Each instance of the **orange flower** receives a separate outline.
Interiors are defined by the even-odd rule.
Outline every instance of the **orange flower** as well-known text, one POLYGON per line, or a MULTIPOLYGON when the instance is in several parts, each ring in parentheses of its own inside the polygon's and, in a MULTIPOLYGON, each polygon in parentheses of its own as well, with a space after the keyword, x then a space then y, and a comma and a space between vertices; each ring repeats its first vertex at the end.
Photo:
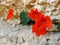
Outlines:
POLYGON ((45 23, 46 27, 50 29, 52 27, 52 23, 50 17, 48 16, 47 15, 45 20, 47 21, 45 23))
POLYGON ((45 35, 46 33, 46 29, 44 25, 40 24, 41 25, 36 24, 34 25, 32 25, 32 33, 35 33, 38 38, 40 35, 45 35))
POLYGON ((12 17, 14 16, 13 12, 14 14, 14 10, 13 9, 9 9, 8 14, 6 20, 12 19, 12 17))
POLYGON ((37 9, 32 10, 34 9, 32 9, 28 14, 28 15, 32 20, 36 20, 36 19, 39 15, 39 13, 37 9))
POLYGON ((32 27, 32 32, 37 34, 35 35, 39 37, 41 35, 45 35, 46 33, 46 28, 50 29, 52 27, 52 23, 49 16, 44 16, 44 15, 39 19, 40 18, 36 19, 35 23, 32 27))
POLYGON ((34 26, 33 24, 32 27, 32 32, 37 34, 35 35, 39 37, 41 35, 45 35, 46 33, 46 28, 50 29, 52 27, 52 23, 50 17, 48 16, 46 16, 40 12, 36 9, 37 10, 31 10, 33 11, 29 12, 28 16, 34 20, 35 22, 34 26))

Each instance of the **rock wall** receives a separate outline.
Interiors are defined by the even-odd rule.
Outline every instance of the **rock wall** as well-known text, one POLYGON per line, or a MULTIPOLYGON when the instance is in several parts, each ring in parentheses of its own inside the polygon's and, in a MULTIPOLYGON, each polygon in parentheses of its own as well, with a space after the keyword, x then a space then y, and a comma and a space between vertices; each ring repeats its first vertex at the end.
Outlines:
POLYGON ((40 38, 39 36, 39 41, 37 41, 37 37, 33 34, 32 34, 31 30, 31 26, 27 26, 17 25, 20 23, 19 16, 20 12, 24 9, 26 9, 28 11, 33 8, 37 8, 38 10, 42 12, 46 15, 51 16, 52 21, 54 19, 60 19, 60 0, 0 0, 0 45, 38 45, 39 42, 39 45, 60 45, 60 32, 47 32, 47 34, 43 36, 43 34, 40 38), (5 19, 9 8, 13 8, 15 12, 14 13, 14 14, 16 18, 11 19, 13 20, 6 21, 5 19))
POLYGON ((43 36, 42 34, 39 38, 39 41, 37 38, 34 34, 32 34, 31 30, 31 26, 27 27, 29 26, 25 26, 19 25, 17 26, 12 28, 12 27, 7 26, 7 24, 4 20, 3 24, 1 21, 0 24, 0 45, 39 45, 37 44, 42 45, 60 45, 60 32, 47 32, 47 34, 43 36))

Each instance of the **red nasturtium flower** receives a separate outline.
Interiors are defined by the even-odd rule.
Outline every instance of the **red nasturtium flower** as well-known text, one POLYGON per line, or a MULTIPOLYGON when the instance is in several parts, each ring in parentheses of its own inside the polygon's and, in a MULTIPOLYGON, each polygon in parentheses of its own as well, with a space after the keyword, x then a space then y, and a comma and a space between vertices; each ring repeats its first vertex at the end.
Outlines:
POLYGON ((39 13, 37 9, 32 10, 34 9, 32 9, 29 13, 28 15, 31 19, 32 17, 32 20, 36 20, 36 19, 39 15, 39 13))
POLYGON ((46 16, 40 12, 36 9, 35 11, 35 9, 33 10, 32 8, 31 12, 28 13, 28 15, 31 19, 32 18, 33 21, 34 19, 35 23, 36 24, 32 25, 32 32, 37 34, 35 35, 39 37, 41 35, 47 34, 46 33, 46 28, 50 29, 52 27, 52 23, 50 17, 48 16, 46 16))
POLYGON ((12 17, 14 16, 13 12, 14 14, 14 10, 13 9, 9 9, 8 14, 6 20, 12 19, 12 17))

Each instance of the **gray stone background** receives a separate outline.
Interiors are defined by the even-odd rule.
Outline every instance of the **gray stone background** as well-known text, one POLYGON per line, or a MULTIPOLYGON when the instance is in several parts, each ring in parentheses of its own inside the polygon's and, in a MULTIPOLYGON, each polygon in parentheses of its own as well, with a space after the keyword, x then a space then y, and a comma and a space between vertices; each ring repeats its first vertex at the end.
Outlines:
MULTIPOLYGON (((24 9, 26 9, 28 11, 33 8, 37 8, 38 10, 42 12, 46 15, 50 16, 51 18, 51 20, 56 19, 60 19, 60 0, 0 0, 0 45, 60 45, 60 32, 47 32, 47 34, 46 35, 42 35, 38 38, 40 39, 38 41, 36 37, 33 33, 32 35, 31 28, 31 26, 26 26, 18 25, 21 21, 19 19, 20 12, 24 9), (16 18, 11 19, 13 20, 9 20, 7 21, 5 20, 8 12, 8 8, 9 10, 10 8, 14 9, 15 12, 14 13, 15 17, 18 17, 16 18)), ((52 29, 56 30, 56 27, 54 26, 55 28, 52 29)))
POLYGON ((39 43, 39 45, 60 45, 60 32, 47 32, 47 34, 45 35, 41 35, 39 38, 39 42, 38 42, 37 38, 33 33, 32 35, 31 26, 27 27, 29 26, 25 26, 19 25, 15 27, 9 27, 5 21, 2 22, 0 22, 0 45, 37 45, 39 43))

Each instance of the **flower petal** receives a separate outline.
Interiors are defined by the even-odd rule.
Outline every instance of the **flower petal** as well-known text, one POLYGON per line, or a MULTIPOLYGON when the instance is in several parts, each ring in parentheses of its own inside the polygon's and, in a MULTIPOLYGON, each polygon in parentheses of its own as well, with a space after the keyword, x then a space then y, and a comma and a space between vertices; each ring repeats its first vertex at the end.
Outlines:
POLYGON ((37 17, 38 19, 39 13, 37 9, 35 9, 33 11, 33 8, 28 14, 28 15, 31 19, 35 21, 36 19, 37 17))
POLYGON ((11 19, 14 15, 13 12, 15 11, 13 9, 9 9, 8 14, 6 20, 7 20, 11 19))
POLYGON ((50 29, 52 27, 52 23, 49 16, 46 16, 46 27, 50 29))

